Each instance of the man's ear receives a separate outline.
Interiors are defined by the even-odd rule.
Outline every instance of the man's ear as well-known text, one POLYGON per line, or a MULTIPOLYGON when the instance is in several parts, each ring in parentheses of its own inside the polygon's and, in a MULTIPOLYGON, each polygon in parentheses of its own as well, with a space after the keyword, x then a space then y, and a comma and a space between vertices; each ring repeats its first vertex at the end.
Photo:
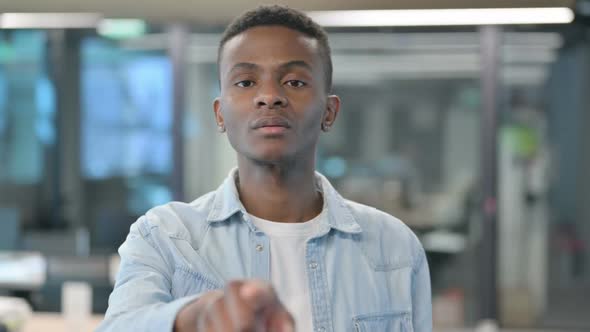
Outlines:
POLYGON ((322 129, 327 132, 335 122, 340 109, 340 102, 341 104, 340 98, 336 95, 328 95, 327 100, 326 107, 322 121, 322 129))
POLYGON ((215 115, 215 119, 217 124, 217 126, 224 126, 224 121, 221 109, 221 102, 220 97, 218 97, 214 99, 213 106, 213 110, 215 115))

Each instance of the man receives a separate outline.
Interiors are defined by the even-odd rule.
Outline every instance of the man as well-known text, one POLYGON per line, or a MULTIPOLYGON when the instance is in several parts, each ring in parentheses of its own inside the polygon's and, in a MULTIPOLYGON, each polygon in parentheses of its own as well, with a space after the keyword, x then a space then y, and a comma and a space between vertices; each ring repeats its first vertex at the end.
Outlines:
POLYGON ((218 189, 188 204, 176 202, 152 209, 135 223, 120 250, 121 266, 105 319, 98 331, 431 331, 431 306, 429 273, 424 251, 414 234, 399 220, 375 209, 343 199, 323 176, 314 171, 316 146, 321 131, 328 132, 339 112, 340 99, 330 94, 332 70, 329 46, 325 32, 304 14, 282 6, 263 6, 241 15, 227 29, 220 44, 218 59, 221 94, 213 103, 215 118, 221 132, 225 132, 238 157, 238 166, 218 189))

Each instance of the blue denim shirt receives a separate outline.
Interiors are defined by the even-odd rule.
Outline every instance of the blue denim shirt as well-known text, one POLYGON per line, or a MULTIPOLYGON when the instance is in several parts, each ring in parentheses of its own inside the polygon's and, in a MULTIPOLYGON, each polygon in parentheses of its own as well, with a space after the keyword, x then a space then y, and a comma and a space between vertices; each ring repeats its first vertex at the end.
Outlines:
MULTIPOLYGON (((235 168, 218 190, 207 194, 189 204, 176 202, 154 208, 132 225, 129 235, 119 250, 121 263, 105 318, 97 331, 172 331, 175 316, 182 307, 205 292, 223 287, 226 282, 236 279, 255 278, 270 280, 269 238, 254 226, 239 199, 234 179, 236 172, 235 168)), ((328 216, 323 222, 319 235, 308 240, 306 251, 307 273, 315 331, 407 331, 424 332, 432 330, 431 290, 428 265, 423 248, 414 233, 399 220, 379 210, 343 199, 323 176, 316 172, 316 177, 323 193, 328 216)))

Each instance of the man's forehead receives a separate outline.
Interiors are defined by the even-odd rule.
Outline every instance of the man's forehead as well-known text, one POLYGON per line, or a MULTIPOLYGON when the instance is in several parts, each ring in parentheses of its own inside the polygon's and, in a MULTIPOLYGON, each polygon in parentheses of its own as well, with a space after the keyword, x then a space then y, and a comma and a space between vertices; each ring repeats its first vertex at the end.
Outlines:
POLYGON ((227 43, 235 43, 246 38, 248 39, 267 40, 274 36, 281 36, 280 40, 289 39, 296 39, 307 42, 316 41, 316 39, 296 29, 295 29, 280 25, 262 25, 258 26, 251 27, 239 33, 228 40, 227 43))
POLYGON ((232 63, 245 62, 255 63, 264 58, 274 58, 281 59, 286 62, 296 59, 302 59, 309 58, 310 63, 318 54, 318 41, 296 30, 281 26, 259 26, 248 29, 241 33, 229 39, 222 48, 220 58, 220 65, 228 60, 232 63))

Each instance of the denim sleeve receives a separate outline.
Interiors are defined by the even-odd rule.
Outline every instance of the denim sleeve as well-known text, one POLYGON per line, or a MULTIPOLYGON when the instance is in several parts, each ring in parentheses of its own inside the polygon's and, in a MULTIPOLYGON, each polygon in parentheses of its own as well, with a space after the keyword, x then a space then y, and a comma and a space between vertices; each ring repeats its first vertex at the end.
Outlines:
POLYGON ((171 295, 171 281, 173 270, 164 259, 160 252, 156 250, 149 238, 149 234, 142 234, 139 229, 146 220, 141 218, 133 224, 125 242, 119 249, 121 262, 114 289, 109 298, 109 306, 104 319, 98 328, 97 332, 131 331, 160 332, 173 330, 173 326, 177 313, 188 303, 197 299, 199 295, 195 295, 176 299, 171 295))
POLYGON ((412 302, 413 322, 414 332, 432 332, 432 313, 431 290, 430 276, 428 264, 425 253, 422 247, 420 245, 418 259, 413 272, 412 283, 412 302))

